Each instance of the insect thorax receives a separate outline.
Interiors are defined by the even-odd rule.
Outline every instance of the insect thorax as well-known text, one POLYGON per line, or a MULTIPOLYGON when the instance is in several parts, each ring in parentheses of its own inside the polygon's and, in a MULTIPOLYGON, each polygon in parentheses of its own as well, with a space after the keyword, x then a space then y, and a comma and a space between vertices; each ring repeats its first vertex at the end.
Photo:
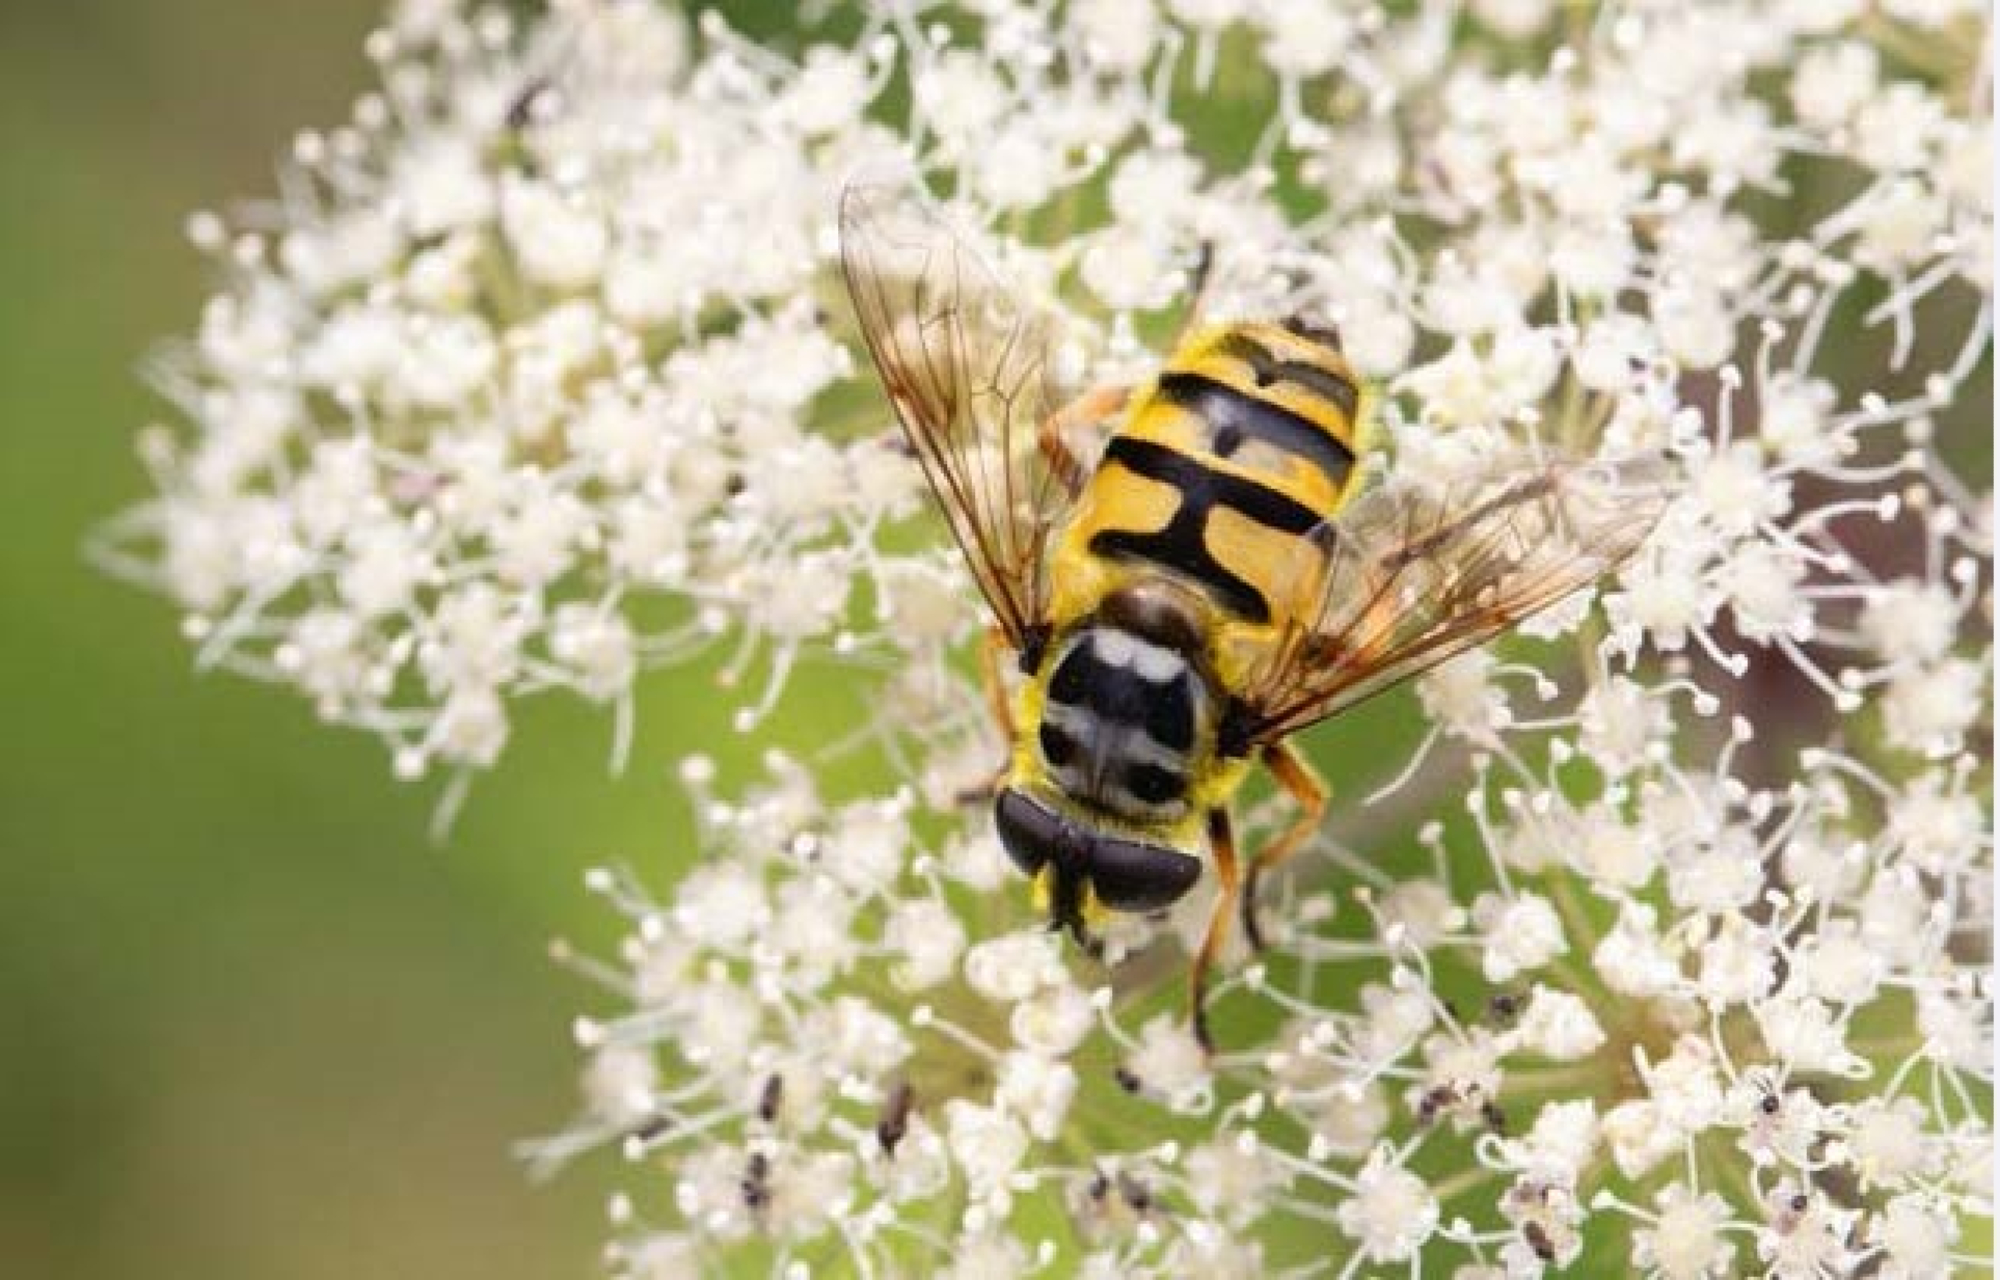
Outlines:
POLYGON ((1100 616, 1059 640, 1046 661, 1044 697, 1034 745, 1052 781, 1074 800, 1137 825, 1175 822, 1187 816, 1196 772, 1211 748, 1214 697, 1189 652, 1160 634, 1133 629, 1133 623, 1100 616))

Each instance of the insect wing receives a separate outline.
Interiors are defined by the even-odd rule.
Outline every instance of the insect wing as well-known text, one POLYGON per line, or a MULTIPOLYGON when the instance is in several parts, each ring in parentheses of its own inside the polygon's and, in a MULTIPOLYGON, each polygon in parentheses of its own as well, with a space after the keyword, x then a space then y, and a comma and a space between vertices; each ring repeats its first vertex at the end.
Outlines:
POLYGON ((839 211, 845 279, 867 344, 900 423, 982 592, 1017 651, 1047 611, 1042 557, 1049 534, 1070 499, 1037 445, 1037 430, 1055 402, 1049 370, 1050 318, 1019 303, 961 234, 911 191, 893 187, 849 186, 839 211))
POLYGON ((1272 742, 1480 644, 1590 584, 1631 555, 1647 537, 1670 496, 1660 459, 1648 457, 1618 463, 1541 460, 1491 466, 1442 486, 1393 485, 1365 495, 1305 540, 1290 578, 1295 622, 1252 674, 1244 697, 1252 712, 1248 736, 1252 743, 1272 742))

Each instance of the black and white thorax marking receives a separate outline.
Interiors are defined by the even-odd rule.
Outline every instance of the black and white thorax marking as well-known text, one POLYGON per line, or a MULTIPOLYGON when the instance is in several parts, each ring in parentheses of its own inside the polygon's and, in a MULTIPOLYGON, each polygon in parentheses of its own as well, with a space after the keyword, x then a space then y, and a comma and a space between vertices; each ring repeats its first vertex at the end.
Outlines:
POLYGON ((1054 780, 1072 797, 1134 821, 1155 822, 1177 819, 1186 813, 1188 783, 1199 722, 1205 711, 1205 689, 1182 654, 1120 629, 1099 626, 1084 629, 1056 654, 1039 731, 1039 745, 1054 780))

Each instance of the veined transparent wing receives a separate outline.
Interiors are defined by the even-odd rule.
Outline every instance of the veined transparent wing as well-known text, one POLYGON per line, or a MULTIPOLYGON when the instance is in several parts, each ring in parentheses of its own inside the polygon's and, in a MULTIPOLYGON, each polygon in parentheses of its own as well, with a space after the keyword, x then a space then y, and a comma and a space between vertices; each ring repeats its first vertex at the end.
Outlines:
POLYGON ((913 189, 855 184, 844 192, 840 213, 841 247, 847 286, 872 356, 899 422, 987 601, 1016 649, 1022 648, 1046 614, 1045 547, 1069 503, 1068 489, 1038 448, 1037 428, 1060 400, 1050 383, 1050 317, 1023 305, 981 258, 972 243, 913 189))
POLYGON ((1242 736, 1249 745, 1279 740, 1503 632, 1594 582, 1633 553, 1647 537, 1670 497, 1663 460, 1651 456, 1618 462, 1512 458, 1438 486, 1394 484, 1367 494, 1304 541, 1292 573, 1293 622, 1253 669, 1242 697, 1247 715, 1242 736))

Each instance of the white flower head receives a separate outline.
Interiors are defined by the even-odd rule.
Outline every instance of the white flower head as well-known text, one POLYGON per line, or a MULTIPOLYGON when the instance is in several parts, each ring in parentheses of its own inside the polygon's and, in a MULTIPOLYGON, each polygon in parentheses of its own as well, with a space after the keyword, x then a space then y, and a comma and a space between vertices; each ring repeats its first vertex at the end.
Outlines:
MULTIPOLYGON (((768 40, 651 0, 559 0, 522 17, 447 0, 402 0, 367 46, 383 81, 342 126, 297 137, 276 203, 189 222, 218 271, 215 295, 155 366, 170 420, 140 444, 156 496, 105 530, 98 558, 173 600, 197 661, 297 689, 321 717, 380 738, 402 778, 448 773, 441 816, 533 726, 520 701, 556 689, 602 707, 615 760, 656 748, 649 673, 706 654, 674 696, 716 698, 747 746, 682 768, 699 832, 665 878, 607 869, 587 881, 627 928, 610 959, 575 958, 611 1007, 577 1022, 585 1100, 574 1124, 529 1152, 544 1167, 604 1145, 630 1156, 610 1260, 624 1278, 817 1266, 880 1275, 1176 1277, 1379 1271, 1522 1277, 1617 1257, 1647 1276, 1941 1274, 1991 1211, 1991 482, 1983 470, 1992 324, 1989 16, 1962 0, 1331 5, 1274 0, 1089 0, 806 6, 768 40), (1295 418, 1328 420, 1319 368, 1253 360, 1213 325, 1294 317, 1337 328, 1361 390, 1349 424, 1358 484, 1432 493, 1501 458, 1556 456, 1660 490, 1664 515, 1623 564, 1552 524, 1520 548, 1491 509, 1418 537, 1361 500, 1333 516, 1340 626, 1273 631, 1359 697, 1385 654, 1423 679, 1326 729, 1331 805, 1297 859, 1233 887, 1297 812, 1285 796, 1234 803, 1237 874, 1205 847, 1203 886, 1160 920, 1111 912, 1086 950, 1035 918, 983 804, 1005 755, 969 654, 992 612, 894 422, 916 397, 879 383, 843 284, 841 190, 885 171, 930 190, 1052 339, 1030 356, 1056 399, 1104 382, 1149 393, 1202 274, 1199 369, 1270 409, 1217 457, 1319 505, 1269 527, 1213 509, 1190 547, 1245 572, 1335 504, 1294 441, 1295 418), (860 712, 826 741, 787 741, 786 691, 833 685, 860 712), (1204 1046, 1185 1008, 1189 955, 1210 950, 1204 1046), (1369 601, 1371 577, 1409 570, 1417 587, 1369 601)), ((954 387, 978 428, 953 446, 1037 459, 1038 396, 1012 386, 954 387)), ((1200 655, 1217 688, 1204 734, 1258 711, 1259 623, 1200 655)), ((1154 407, 1061 436, 1088 463, 1128 421, 1189 451, 1213 415, 1154 407)), ((1075 551, 1051 528, 1017 604, 1070 599, 1075 551)), ((1158 482, 1085 511, 1155 505, 1163 529, 1195 508, 1186 487, 1158 482)))
POLYGON ((1379 1148, 1357 1175, 1352 1196, 1339 1207, 1337 1218, 1341 1230, 1356 1241, 1364 1256, 1378 1263, 1401 1262, 1413 1256, 1438 1225, 1439 1208, 1427 1185, 1420 1178, 1397 1165, 1379 1148))

